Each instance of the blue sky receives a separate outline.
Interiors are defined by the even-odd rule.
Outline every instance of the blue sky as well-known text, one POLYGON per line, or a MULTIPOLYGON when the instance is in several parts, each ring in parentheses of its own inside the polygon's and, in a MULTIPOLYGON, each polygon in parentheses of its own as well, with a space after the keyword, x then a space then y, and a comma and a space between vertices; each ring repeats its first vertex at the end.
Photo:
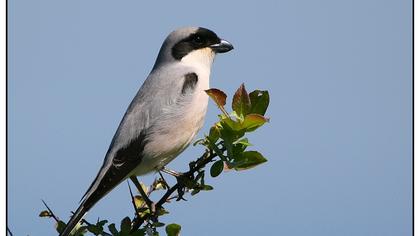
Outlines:
MULTIPOLYGON (((249 90, 268 89, 271 95, 271 103, 267 114, 272 121, 249 137, 255 149, 260 150, 269 161, 254 170, 224 173, 220 178, 206 180, 216 189, 191 197, 189 201, 167 205, 171 214, 161 220, 182 224, 184 235, 411 235, 412 199, 412 151, 411 134, 412 126, 411 1, 392 0, 360 0, 346 1, 322 0, 238 2, 216 1, 207 2, 189 1, 156 2, 93 0, 89 1, 9 0, 8 68, 8 224, 15 235, 54 235, 53 222, 38 217, 43 198, 63 220, 67 220, 96 174, 113 135, 126 108, 152 67, 161 43, 169 32, 178 27, 189 25, 208 27, 235 45, 235 50, 217 57, 212 71, 211 86, 222 89, 231 95, 243 81, 249 90)), ((133 212, 125 182, 111 192, 89 212, 87 219, 91 221, 104 217, 114 222, 133 212)), ((186 164, 202 152, 201 147, 190 147, 169 166, 174 169, 185 170, 186 164)), ((199 137, 216 121, 217 108, 210 103, 205 125, 199 137)), ((150 175, 141 179, 150 184, 154 176, 150 175)))

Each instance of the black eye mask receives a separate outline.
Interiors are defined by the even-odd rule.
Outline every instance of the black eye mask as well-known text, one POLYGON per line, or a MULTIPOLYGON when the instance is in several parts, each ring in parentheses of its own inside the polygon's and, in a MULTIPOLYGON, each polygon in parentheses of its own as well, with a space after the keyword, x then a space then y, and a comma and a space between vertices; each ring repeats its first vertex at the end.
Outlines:
POLYGON ((185 56, 192 51, 203 48, 208 47, 211 45, 215 44, 220 43, 220 40, 216 34, 212 31, 207 29, 201 28, 199 28, 196 32, 190 35, 186 38, 180 41, 173 46, 172 51, 172 55, 175 59, 180 60, 185 56))

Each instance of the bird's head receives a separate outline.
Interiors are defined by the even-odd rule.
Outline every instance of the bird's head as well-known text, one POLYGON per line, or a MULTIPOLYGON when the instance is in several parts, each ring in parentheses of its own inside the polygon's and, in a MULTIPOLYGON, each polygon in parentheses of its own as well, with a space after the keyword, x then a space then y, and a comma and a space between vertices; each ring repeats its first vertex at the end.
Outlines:
POLYGON ((174 62, 211 64, 214 58, 215 54, 228 52, 233 49, 232 44, 218 37, 216 33, 208 29, 200 27, 184 27, 176 30, 170 33, 165 40, 160 50, 155 66, 169 62, 174 62))

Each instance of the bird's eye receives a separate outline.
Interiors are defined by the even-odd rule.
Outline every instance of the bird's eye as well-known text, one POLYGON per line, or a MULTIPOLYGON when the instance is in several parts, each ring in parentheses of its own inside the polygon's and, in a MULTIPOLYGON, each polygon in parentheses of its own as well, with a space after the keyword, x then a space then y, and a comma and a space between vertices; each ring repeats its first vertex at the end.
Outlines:
POLYGON ((192 41, 196 44, 200 44, 199 45, 204 43, 204 41, 202 37, 198 35, 195 35, 192 40, 194 40, 192 41))

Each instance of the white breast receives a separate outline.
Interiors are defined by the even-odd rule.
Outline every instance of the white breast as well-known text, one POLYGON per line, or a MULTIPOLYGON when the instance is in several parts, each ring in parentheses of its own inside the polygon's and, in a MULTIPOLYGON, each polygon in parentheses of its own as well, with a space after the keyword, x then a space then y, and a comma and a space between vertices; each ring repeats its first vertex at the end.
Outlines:
POLYGON ((205 92, 209 87, 209 79, 211 67, 214 58, 214 54, 211 49, 201 49, 193 52, 183 58, 180 63, 186 67, 191 68, 192 72, 196 73, 198 77, 198 81, 194 90, 193 94, 187 95, 193 97, 186 97, 177 102, 177 106, 173 106, 173 110, 168 111, 167 118, 161 119, 159 124, 160 130, 154 131, 155 135, 149 140, 143 152, 149 154, 143 157, 142 163, 132 173, 137 175, 141 175, 161 168, 167 164, 182 152, 193 140, 195 136, 203 125, 208 103, 208 96, 205 92))

